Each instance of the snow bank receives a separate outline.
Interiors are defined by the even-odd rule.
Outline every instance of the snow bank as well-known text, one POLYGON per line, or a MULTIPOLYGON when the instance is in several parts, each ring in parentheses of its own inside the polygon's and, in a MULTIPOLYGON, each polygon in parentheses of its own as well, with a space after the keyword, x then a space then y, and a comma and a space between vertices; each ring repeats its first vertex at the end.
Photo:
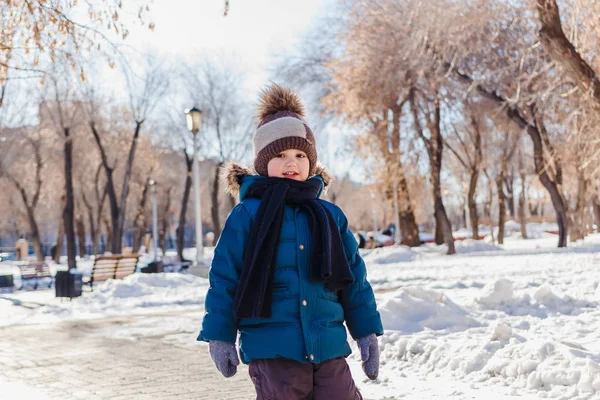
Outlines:
POLYGON ((482 371, 489 375, 504 378, 509 381, 520 381, 523 386, 530 390, 540 390, 549 392, 547 397, 570 396, 589 394, 599 394, 600 388, 600 368, 598 364, 598 356, 591 353, 580 347, 571 344, 540 340, 524 341, 514 340, 496 351, 482 371))
POLYGON ((497 246, 493 244, 478 240, 468 239, 463 240, 455 242, 455 248, 457 253, 461 254, 477 252, 492 251, 503 250, 502 248, 497 246))
POLYGON ((48 320, 67 320, 94 318, 109 316, 133 314, 142 314, 147 310, 147 312, 155 312, 165 308, 171 311, 184 307, 192 306, 197 307, 203 305, 205 296, 209 285, 208 280, 188 274, 170 273, 146 274, 137 273, 119 280, 109 280, 95 287, 93 292, 84 291, 83 296, 79 297, 68 303, 62 303, 40 307, 35 314, 29 318, 29 322, 44 322, 48 320))
POLYGON ((600 375, 599 356, 577 345, 545 340, 528 340, 516 334, 508 324, 500 323, 493 326, 482 328, 473 328, 461 333, 453 333, 441 340, 435 335, 413 335, 407 337, 398 332, 386 332, 380 341, 381 363, 399 371, 410 369, 422 371, 435 371, 435 376, 443 376, 450 377, 474 384, 498 382, 512 387, 513 394, 534 393, 552 398, 589 398, 600 395, 600 375))
POLYGON ((455 331, 464 330, 470 327, 479 326, 478 322, 471 318, 464 309, 457 305, 442 293, 431 290, 427 290, 419 288, 409 288, 398 290, 393 296, 378 307, 382 318, 384 329, 412 333, 418 332, 425 329, 455 331))
POLYGON ((597 307, 598 303, 584 300, 579 300, 567 295, 556 295, 549 286, 543 285, 535 290, 532 297, 527 293, 516 294, 513 289, 513 282, 506 279, 501 279, 483 288, 484 294, 475 300, 482 308, 500 310, 509 315, 530 315, 542 318, 546 318, 550 313, 565 315, 577 315, 587 308, 597 307))
POLYGON ((158 305, 179 304, 202 304, 208 287, 208 280, 191 275, 174 273, 160 273, 156 274, 133 274, 123 279, 117 280, 109 280, 95 288, 93 292, 77 299, 77 304, 93 305, 100 308, 129 307, 149 307, 158 305))
POLYGON ((366 264, 390 264, 404 262, 409 262, 415 259, 416 255, 411 249, 410 247, 404 246, 388 246, 365 251, 363 258, 366 264))

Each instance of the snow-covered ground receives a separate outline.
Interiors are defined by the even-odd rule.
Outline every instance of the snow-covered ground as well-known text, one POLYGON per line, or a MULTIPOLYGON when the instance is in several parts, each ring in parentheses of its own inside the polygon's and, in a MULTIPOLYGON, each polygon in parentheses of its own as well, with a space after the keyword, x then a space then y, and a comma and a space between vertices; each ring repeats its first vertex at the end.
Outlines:
MULTIPOLYGON (((521 240, 518 234, 508 238, 503 246, 468 240, 457 242, 457 255, 446 257, 444 246, 427 245, 420 248, 388 247, 363 252, 384 324, 385 334, 380 338, 381 366, 379 380, 369 382, 361 371, 359 355, 355 350, 349 361, 356 381, 366 398, 441 399, 503 399, 517 396, 527 399, 547 398, 566 399, 600 399, 600 235, 592 235, 566 249, 556 249, 557 237, 539 231, 529 240, 521 240)), ((186 274, 165 273, 161 274, 135 274, 123 280, 107 282, 71 302, 54 299, 52 290, 24 291, 0 294, 0 325, 40 323, 147 313, 149 318, 123 325, 119 332, 107 331, 106 336, 135 339, 165 334, 165 340, 180 346, 193 346, 202 316, 202 306, 208 285, 205 279, 186 274), (27 308, 18 305, 43 305, 27 308)), ((5 388, 0 380, 0 392, 5 388)))

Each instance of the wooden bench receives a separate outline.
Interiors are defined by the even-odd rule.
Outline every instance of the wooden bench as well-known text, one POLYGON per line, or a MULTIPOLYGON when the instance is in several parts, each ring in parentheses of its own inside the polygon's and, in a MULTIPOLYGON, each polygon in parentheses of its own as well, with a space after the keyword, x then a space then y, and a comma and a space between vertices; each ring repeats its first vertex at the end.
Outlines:
POLYGON ((116 255, 98 256, 95 260, 90 277, 83 279, 83 283, 90 285, 91 290, 93 291, 93 286, 95 282, 105 281, 109 279, 121 279, 134 273, 136 269, 139 256, 138 254, 130 254, 128 255, 116 255))
POLYGON ((35 280, 34 289, 37 289, 39 285, 39 279, 46 278, 50 278, 48 288, 52 287, 53 280, 54 280, 48 265, 45 261, 24 261, 22 262, 18 262, 17 265, 20 271, 21 279, 22 283, 20 289, 21 289, 25 286, 25 282, 35 280))

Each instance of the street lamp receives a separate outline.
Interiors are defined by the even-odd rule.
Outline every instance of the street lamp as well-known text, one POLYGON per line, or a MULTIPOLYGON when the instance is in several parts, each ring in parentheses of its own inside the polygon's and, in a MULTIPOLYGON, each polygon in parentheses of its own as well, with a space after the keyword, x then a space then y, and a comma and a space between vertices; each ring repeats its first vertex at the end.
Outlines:
POLYGON ((154 262, 158 262, 157 249, 157 241, 158 243, 157 236, 157 211, 156 186, 157 182, 151 178, 148 185, 151 187, 152 199, 152 207, 153 227, 152 234, 153 244, 153 248, 154 262))
POLYGON ((198 132, 199 132, 202 120, 202 111, 195 107, 185 111, 188 130, 193 134, 193 180, 195 203, 195 217, 196 239, 196 257, 194 263, 195 266, 201 265, 203 258, 203 241, 201 211, 201 202, 199 182, 200 177, 199 164, 197 153, 198 143, 198 132))

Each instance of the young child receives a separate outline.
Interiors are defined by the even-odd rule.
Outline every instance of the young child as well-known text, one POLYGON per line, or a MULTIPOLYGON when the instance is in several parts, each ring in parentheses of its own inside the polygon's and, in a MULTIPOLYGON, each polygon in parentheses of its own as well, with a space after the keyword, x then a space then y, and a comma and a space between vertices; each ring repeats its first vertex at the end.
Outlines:
POLYGON ((210 285, 205 302, 206 312, 198 340, 209 342, 210 354, 218 370, 227 378, 236 373, 239 362, 235 344, 238 330, 241 360, 247 365, 259 399, 293 400, 297 399, 334 400, 363 399, 355 385, 345 359, 351 352, 343 322, 360 348, 364 373, 373 381, 377 378, 379 366, 379 351, 376 337, 384 333, 371 286, 366 279, 366 269, 344 213, 335 205, 319 198, 331 178, 324 168, 317 165, 317 154, 314 135, 303 119, 304 108, 297 94, 284 87, 273 85, 261 93, 257 128, 254 138, 254 174, 246 168, 231 163, 225 172, 231 194, 239 194, 241 202, 231 211, 216 247, 210 274, 210 285))

